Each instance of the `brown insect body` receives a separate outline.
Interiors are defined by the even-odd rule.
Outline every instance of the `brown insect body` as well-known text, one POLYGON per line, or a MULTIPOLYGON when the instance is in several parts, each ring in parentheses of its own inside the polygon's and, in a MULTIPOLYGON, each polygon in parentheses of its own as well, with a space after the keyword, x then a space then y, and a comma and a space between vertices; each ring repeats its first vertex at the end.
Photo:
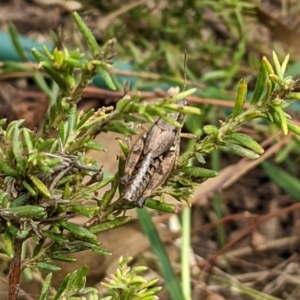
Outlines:
MULTIPOLYGON (((165 183, 175 166, 179 155, 179 148, 181 127, 178 128, 160 118, 154 124, 147 133, 134 144, 126 160, 124 172, 124 175, 121 179, 121 183, 126 186, 122 197, 128 201, 136 201, 138 207, 143 207, 145 201, 157 187, 165 183)), ((185 117, 182 113, 171 113, 166 116, 170 117, 183 125, 185 117)), ((186 99, 177 102, 186 106, 186 99)))
POLYGON ((121 183, 124 185, 128 185, 130 179, 140 159, 142 152, 143 152, 144 144, 146 136, 144 134, 144 136, 136 141, 128 155, 125 163, 124 174, 121 179, 121 183))
POLYGON ((145 154, 151 151, 153 158, 158 156, 162 154, 166 151, 173 145, 177 130, 179 129, 172 125, 161 119, 158 119, 156 123, 152 126, 147 135, 145 142, 144 150, 144 154, 145 154))

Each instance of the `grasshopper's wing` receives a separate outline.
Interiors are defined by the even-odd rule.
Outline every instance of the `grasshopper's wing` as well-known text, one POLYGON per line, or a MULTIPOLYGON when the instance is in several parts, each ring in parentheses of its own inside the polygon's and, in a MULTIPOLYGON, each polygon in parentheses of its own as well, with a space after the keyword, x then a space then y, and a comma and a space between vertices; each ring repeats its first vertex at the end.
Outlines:
POLYGON ((169 177, 175 166, 179 153, 179 145, 177 145, 174 149, 167 152, 167 153, 156 158, 152 164, 153 171, 153 175, 152 175, 150 180, 143 192, 143 194, 138 198, 137 202, 137 206, 141 208, 144 204, 145 200, 151 195, 156 188, 164 184, 169 177))
POLYGON ((169 130, 163 130, 156 122, 151 128, 147 135, 146 139, 145 140, 145 145, 143 150, 144 154, 151 152, 153 158, 157 157, 169 150, 172 145, 173 145, 176 134, 176 129, 173 125, 167 124, 170 125, 169 130))
POLYGON ((143 151, 144 145, 144 141, 145 143, 144 137, 140 137, 133 146, 128 155, 126 159, 124 171, 124 174, 121 179, 121 183, 125 185, 126 184, 128 183, 131 176, 138 162, 143 151))
MULTIPOLYGON (((171 124, 160 118, 156 122, 149 131, 145 140, 145 146, 143 152, 145 154, 151 151, 153 158, 158 157, 162 154, 168 151, 174 144, 176 136, 180 133, 181 129, 171 124)), ((185 120, 185 115, 181 113, 175 112, 167 114, 168 117, 179 122, 182 127, 185 120)), ((180 104, 186 105, 187 101, 185 99, 178 102, 180 104)))

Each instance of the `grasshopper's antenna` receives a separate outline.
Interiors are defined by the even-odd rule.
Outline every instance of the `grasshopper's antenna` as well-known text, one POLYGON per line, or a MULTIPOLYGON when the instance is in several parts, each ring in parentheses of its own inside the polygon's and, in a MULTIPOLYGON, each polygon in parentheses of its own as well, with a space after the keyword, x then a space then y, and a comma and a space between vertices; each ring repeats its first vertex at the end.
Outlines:
POLYGON ((184 54, 184 78, 183 91, 185 90, 186 86, 186 80, 187 80, 186 76, 187 62, 187 54, 185 49, 184 54))

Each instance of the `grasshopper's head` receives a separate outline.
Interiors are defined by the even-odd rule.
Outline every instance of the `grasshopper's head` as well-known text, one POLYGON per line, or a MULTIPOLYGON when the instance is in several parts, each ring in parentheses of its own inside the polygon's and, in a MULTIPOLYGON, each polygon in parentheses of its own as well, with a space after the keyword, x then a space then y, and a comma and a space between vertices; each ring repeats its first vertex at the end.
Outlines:
POLYGON ((185 99, 178 100, 178 102, 176 102, 176 104, 186 106, 188 105, 188 103, 187 99, 183 98, 185 99))
MULTIPOLYGON (((186 118, 185 114, 178 112, 171 112, 173 113, 168 113, 168 116, 172 118, 178 122, 183 125, 184 122, 186 118)), ((188 101, 186 99, 183 99, 179 100, 173 103, 176 104, 179 106, 184 106, 188 105, 188 101)))
MULTIPOLYGON (((186 117, 186 115, 182 113, 179 113, 177 117, 177 121, 181 124, 183 125, 185 121, 186 117)), ((185 98, 180 100, 176 103, 176 104, 184 106, 187 106, 188 104, 187 98, 186 100, 185 98)))
MULTIPOLYGON (((177 85, 177 87, 172 87, 168 90, 167 95, 168 93, 168 96, 174 97, 178 95, 180 91, 180 89, 177 85)), ((179 100, 175 102, 174 103, 174 104, 181 105, 185 106, 189 104, 188 103, 187 99, 184 98, 184 99, 179 100)))

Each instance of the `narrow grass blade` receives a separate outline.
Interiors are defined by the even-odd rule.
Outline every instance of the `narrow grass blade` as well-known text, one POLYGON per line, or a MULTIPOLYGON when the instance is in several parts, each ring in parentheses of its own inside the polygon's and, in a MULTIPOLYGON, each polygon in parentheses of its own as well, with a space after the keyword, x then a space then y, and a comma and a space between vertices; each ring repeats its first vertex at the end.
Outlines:
POLYGON ((269 178, 279 186, 282 188, 289 194, 297 200, 300 201, 300 180, 279 168, 266 161, 262 164, 265 173, 269 178))
POLYGON ((139 220, 144 232, 147 236, 153 251, 156 255, 158 259, 160 268, 164 278, 166 287, 168 290, 172 300, 184 300, 183 294, 180 283, 177 279, 168 257, 165 249, 161 241, 156 228, 151 219, 151 217, 147 210, 143 209, 137 211, 139 220))

